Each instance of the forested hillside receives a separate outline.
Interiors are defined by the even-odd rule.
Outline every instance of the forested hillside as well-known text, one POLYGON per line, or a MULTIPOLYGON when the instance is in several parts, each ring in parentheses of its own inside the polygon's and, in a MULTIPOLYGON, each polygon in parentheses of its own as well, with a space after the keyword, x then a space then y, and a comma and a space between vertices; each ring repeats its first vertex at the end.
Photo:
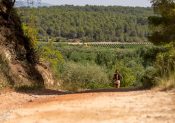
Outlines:
POLYGON ((82 41, 109 41, 132 42, 142 42, 147 41, 147 37, 150 33, 148 26, 148 22, 147 20, 150 15, 153 15, 153 12, 151 8, 131 7, 127 7, 111 6, 107 7, 103 6, 90 6, 88 5, 83 7, 79 6, 70 6, 65 6, 44 7, 38 8, 19 8, 19 13, 21 18, 24 23, 30 23, 31 18, 35 18, 40 37, 57 37, 57 41, 63 41, 69 39, 79 39, 82 41))

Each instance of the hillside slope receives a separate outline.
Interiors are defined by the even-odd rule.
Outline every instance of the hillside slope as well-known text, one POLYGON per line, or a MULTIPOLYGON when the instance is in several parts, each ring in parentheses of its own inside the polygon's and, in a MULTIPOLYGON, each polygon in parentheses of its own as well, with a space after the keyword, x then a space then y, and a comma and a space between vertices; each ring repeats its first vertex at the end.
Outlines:
POLYGON ((47 82, 51 80, 51 78, 47 77, 44 76, 47 74, 42 74, 48 71, 49 73, 49 71, 40 65, 38 65, 38 61, 31 43, 29 39, 30 38, 25 37, 23 31, 21 27, 21 22, 15 10, 14 8, 13 10, 13 5, 11 5, 10 0, 2 0, 0 3, 0 61, 1 67, 2 69, 0 70, 3 74, 2 76, 6 78, 13 85, 23 85, 37 84, 41 86, 43 86, 45 82, 47 82))

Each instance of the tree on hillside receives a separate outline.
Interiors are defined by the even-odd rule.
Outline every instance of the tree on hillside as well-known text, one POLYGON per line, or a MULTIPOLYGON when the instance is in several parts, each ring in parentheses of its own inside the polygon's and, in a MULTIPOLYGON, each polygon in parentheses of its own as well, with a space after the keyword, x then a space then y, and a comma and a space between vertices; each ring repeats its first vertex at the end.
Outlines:
POLYGON ((147 37, 150 32, 148 28, 148 17, 153 14, 152 8, 124 7, 110 6, 106 7, 102 6, 71 6, 65 5, 67 6, 42 7, 36 8, 18 8, 19 15, 21 18, 22 22, 28 25, 29 21, 29 14, 37 17, 37 22, 38 20, 37 27, 39 32, 38 36, 44 38, 48 37, 52 37, 58 39, 59 41, 63 41, 67 39, 71 41, 72 39, 76 40, 77 39, 81 41, 118 41, 122 42, 126 41, 131 42, 140 42, 147 41, 147 37))
POLYGON ((166 44, 171 42, 175 43, 175 0, 151 0, 154 11, 155 12, 157 16, 153 16, 149 17, 149 20, 150 26, 154 27, 153 30, 153 32, 151 36, 149 36, 149 40, 155 44, 159 45, 160 44, 166 44))

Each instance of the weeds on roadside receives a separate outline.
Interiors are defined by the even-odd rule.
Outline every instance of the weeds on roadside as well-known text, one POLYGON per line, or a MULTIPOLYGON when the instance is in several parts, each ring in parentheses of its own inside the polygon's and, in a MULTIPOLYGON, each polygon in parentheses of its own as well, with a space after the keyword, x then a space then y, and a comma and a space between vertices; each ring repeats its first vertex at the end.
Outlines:
POLYGON ((173 88, 175 88, 175 72, 171 74, 171 75, 167 77, 163 77, 160 81, 159 83, 158 81, 158 88, 160 88, 164 90, 169 90, 173 88))
POLYGON ((18 85, 14 86, 14 89, 17 91, 23 92, 32 91, 44 89, 42 88, 44 87, 38 84, 33 84, 31 85, 18 85))

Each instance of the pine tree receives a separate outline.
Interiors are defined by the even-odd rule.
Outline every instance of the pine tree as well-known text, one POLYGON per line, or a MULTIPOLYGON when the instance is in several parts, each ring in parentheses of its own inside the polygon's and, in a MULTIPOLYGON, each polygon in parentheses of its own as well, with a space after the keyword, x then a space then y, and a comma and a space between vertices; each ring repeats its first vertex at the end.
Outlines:
POLYGON ((153 0, 151 1, 153 6, 154 12, 158 15, 156 16, 149 17, 149 22, 151 27, 153 27, 153 32, 151 36, 149 36, 149 40, 155 44, 158 44, 156 45, 171 43, 171 42, 175 43, 175 0, 153 0))

